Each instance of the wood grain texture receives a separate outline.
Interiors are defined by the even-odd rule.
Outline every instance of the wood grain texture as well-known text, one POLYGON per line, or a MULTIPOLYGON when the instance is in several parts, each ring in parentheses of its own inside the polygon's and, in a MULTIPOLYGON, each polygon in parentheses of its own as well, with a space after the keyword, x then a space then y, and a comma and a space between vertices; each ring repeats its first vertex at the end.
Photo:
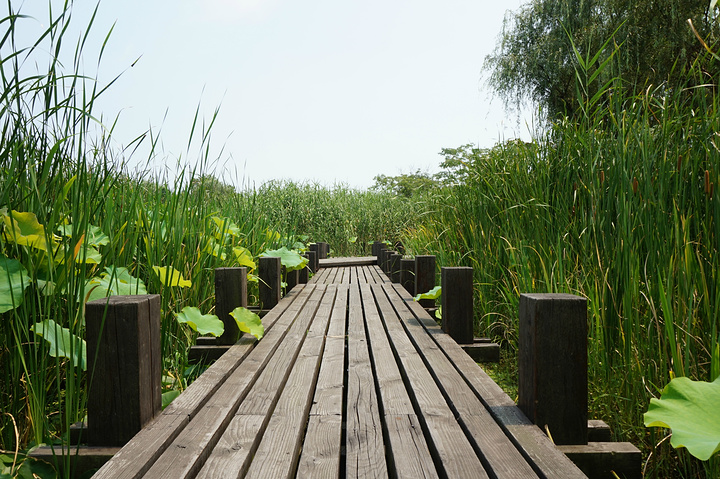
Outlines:
POLYGON ((342 415, 310 415, 305 439, 297 473, 297 478, 338 479, 340 472, 342 415))
POLYGON ((529 461, 540 476, 550 479, 568 479, 585 477, 584 473, 557 448, 537 426, 533 425, 517 406, 513 400, 465 353, 458 346, 437 324, 411 296, 401 288, 395 288, 396 292, 403 300, 406 306, 413 314, 462 375, 468 384, 487 407, 495 419, 512 439, 514 444, 529 461))
POLYGON ((230 314, 236 307, 247 307, 247 267, 235 267, 233 268, 219 268, 215 269, 215 313, 224 325, 224 331, 222 335, 218 337, 216 343, 223 345, 231 345, 236 343, 240 336, 240 332, 236 322, 230 314))
POLYGON ((362 312, 362 306, 358 287, 350 288, 349 299, 348 336, 348 351, 346 431, 346 473, 348 477, 387 478, 388 472, 385 456, 385 450, 378 401, 376 394, 362 312))

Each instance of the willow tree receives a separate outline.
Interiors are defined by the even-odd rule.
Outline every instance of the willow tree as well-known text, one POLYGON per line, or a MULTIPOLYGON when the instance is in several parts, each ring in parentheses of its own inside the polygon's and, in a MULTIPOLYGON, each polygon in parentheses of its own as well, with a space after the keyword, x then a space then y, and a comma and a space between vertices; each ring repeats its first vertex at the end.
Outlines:
POLYGON ((586 73, 591 77, 597 68, 604 68, 590 88, 601 89, 609 78, 619 79, 625 94, 631 94, 652 86, 684 86, 684 69, 697 59, 703 48, 686 20, 691 20, 699 35, 712 44, 712 20, 708 14, 709 0, 531 0, 517 11, 507 14, 495 50, 485 60, 485 68, 489 73, 489 84, 508 107, 517 106, 528 100, 538 104, 551 119, 560 114, 573 115, 577 110, 577 55, 589 59, 597 56, 597 60, 586 73), (603 62, 612 56, 612 62, 603 62))

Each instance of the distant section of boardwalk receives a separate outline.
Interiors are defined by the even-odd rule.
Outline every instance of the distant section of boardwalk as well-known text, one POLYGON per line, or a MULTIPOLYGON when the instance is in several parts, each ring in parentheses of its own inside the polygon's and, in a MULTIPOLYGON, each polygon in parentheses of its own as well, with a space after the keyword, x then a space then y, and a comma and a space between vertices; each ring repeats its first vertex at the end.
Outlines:
POLYGON ((585 477, 515 405, 410 296, 401 286, 392 282, 368 257, 338 260, 323 260, 323 268, 305 285, 297 284, 263 320, 267 334, 257 343, 246 337, 241 339, 93 477, 160 478, 208 477, 387 478, 580 478, 585 477))
POLYGON ((370 256, 372 257, 352 257, 330 258, 319 260, 320 268, 326 268, 342 267, 353 266, 368 266, 375 265, 377 261, 376 257, 370 256))

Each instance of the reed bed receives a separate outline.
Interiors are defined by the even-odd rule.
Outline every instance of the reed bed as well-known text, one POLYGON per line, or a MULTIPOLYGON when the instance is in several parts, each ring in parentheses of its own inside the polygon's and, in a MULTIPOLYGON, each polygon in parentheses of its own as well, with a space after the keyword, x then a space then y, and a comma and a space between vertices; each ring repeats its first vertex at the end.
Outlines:
POLYGON ((719 302, 720 298, 720 201, 717 190, 720 160, 720 106, 714 85, 707 84, 706 71, 698 66, 685 74, 691 88, 650 87, 641 95, 624 99, 607 90, 606 101, 578 121, 560 120, 530 143, 511 141, 467 159, 468 175, 460 185, 443 189, 427 208, 433 212, 416 228, 409 231, 404 241, 411 251, 438 255, 438 264, 473 266, 475 277, 476 332, 500 339, 512 355, 517 343, 517 313, 520 292, 566 292, 589 298, 589 362, 591 415, 609 422, 616 438, 643 446, 647 477, 719 477, 718 457, 704 464, 682 451, 674 451, 664 439, 667 432, 643 427, 642 415, 650 401, 675 375, 710 381, 720 374, 719 302))

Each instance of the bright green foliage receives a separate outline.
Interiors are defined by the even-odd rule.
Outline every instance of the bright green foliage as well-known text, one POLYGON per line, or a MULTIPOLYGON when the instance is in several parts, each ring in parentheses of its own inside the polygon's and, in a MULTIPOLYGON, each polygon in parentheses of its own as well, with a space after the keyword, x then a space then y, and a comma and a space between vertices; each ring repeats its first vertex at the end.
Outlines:
MULTIPOLYGON (((489 83, 508 106, 521 104, 523 100, 532 100, 553 120, 559 115, 575 115, 579 99, 576 74, 577 58, 573 49, 573 43, 582 58, 599 57, 587 72, 590 77, 600 70, 605 61, 617 52, 611 64, 585 91, 589 99, 600 91, 604 96, 603 87, 614 76, 621 79, 611 92, 625 96, 639 93, 648 88, 657 88, 664 84, 671 89, 686 86, 687 77, 684 73, 698 58, 703 49, 686 22, 690 18, 708 43, 713 43, 711 19, 707 14, 708 0, 671 0, 660 2, 639 2, 623 0, 530 0, 516 11, 507 15, 495 51, 486 58, 485 68, 490 72, 489 83)), ((717 73, 716 67, 706 64, 710 76, 717 73)))
POLYGON ((230 314, 235 320, 240 331, 249 333, 256 337, 258 340, 262 338, 264 334, 264 326, 262 325, 261 318, 255 313, 243 307, 238 307, 231 312, 230 314))
POLYGON ((178 322, 186 324, 192 329, 201 335, 209 334, 216 337, 222 335, 224 331, 224 323, 215 315, 211 314, 203 315, 199 308, 187 306, 185 306, 180 313, 174 313, 178 322))
POLYGON ((243 266, 247 267, 251 270, 256 269, 256 264, 253 259, 251 252, 247 248, 241 247, 234 247, 233 250, 236 260, 239 266, 243 266))
POLYGON ((416 295, 414 298, 415 301, 419 301, 423 299, 428 299, 435 300, 440 298, 442 291, 441 286, 435 286, 434 288, 427 292, 416 295))
POLYGON ((43 251, 48 251, 48 247, 45 230, 44 226, 40 224, 37 217, 34 213, 26 212, 19 212, 12 210, 9 215, 2 216, 3 223, 5 227, 3 231, 2 237, 5 242, 31 247, 43 251))
POLYGON ((414 173, 402 174, 395 176, 378 175, 374 177, 374 184, 372 189, 378 191, 387 191, 399 196, 410 198, 416 195, 420 196, 427 193, 433 188, 438 186, 438 181, 434 176, 422 171, 418 169, 414 173))
POLYGON ((30 285, 30 280, 26 270, 19 261, 13 259, 9 259, 0 253, 0 314, 15 308, 21 304, 23 300, 24 290, 30 285))
POLYGON ((126 268, 118 268, 111 266, 105 268, 105 272, 100 275, 100 277, 95 277, 86 283, 86 302, 105 297, 117 295, 142 295, 147 294, 147 290, 143 281, 132 276, 126 268))
MULTIPOLYGON (((99 227, 91 225, 87 225, 86 231, 82 233, 85 243, 95 247, 107 245, 110 241, 110 239, 99 227)), ((70 224, 60 225, 58 231, 64 236, 69 237, 73 237, 73 225, 70 224)))
POLYGON ((153 266, 153 269, 163 285, 172 287, 177 286, 185 288, 188 288, 192 286, 192 281, 184 279, 183 275, 173 267, 165 267, 153 266))
POLYGON ((87 365, 87 359, 86 344, 84 340, 72 334, 68 328, 63 328, 52 319, 48 319, 33 325, 29 329, 42 338, 50 345, 49 354, 53 357, 59 357, 71 359, 74 366, 86 371, 87 365))
POLYGON ((269 250, 264 252, 259 256, 264 257, 280 257, 282 266, 284 266, 288 272, 303 269, 308 263, 308 259, 300 255, 297 251, 289 250, 285 247, 275 250, 269 250))
POLYGON ((705 461, 720 450, 720 382, 720 377, 711 383, 702 381, 694 381, 686 377, 679 377, 673 379, 664 389, 660 399, 651 398, 648 410, 644 416, 644 422, 647 427, 663 427, 672 429, 671 445, 676 448, 685 447, 694 456, 701 460, 705 461))

